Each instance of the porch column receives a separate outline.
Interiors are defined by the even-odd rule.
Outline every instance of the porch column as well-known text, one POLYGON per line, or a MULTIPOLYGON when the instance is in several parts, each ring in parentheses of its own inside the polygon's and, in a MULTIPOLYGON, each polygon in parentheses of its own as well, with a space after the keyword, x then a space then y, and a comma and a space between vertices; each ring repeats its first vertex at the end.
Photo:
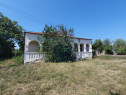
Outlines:
POLYGON ((80 43, 78 43, 78 52, 80 52, 80 43))
POLYGON ((92 44, 89 44, 89 52, 92 52, 92 44))
POLYGON ((84 44, 84 52, 86 52, 86 44, 84 44))

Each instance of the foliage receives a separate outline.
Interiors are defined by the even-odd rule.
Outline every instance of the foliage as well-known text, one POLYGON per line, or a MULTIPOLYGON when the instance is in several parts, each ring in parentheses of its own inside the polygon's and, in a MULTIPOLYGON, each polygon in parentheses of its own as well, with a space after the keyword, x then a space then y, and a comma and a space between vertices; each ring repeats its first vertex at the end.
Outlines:
POLYGON ((44 53, 45 61, 58 62, 63 62, 70 61, 71 57, 73 53, 71 44, 70 41, 71 43, 70 37, 73 37, 73 30, 71 29, 67 30, 64 26, 60 26, 56 27, 50 26, 45 25, 45 26, 44 30, 42 34, 44 41, 42 43, 42 52, 44 53))
POLYGON ((19 47, 19 48, 22 52, 24 48, 24 40, 23 33, 25 30, 19 25, 18 24, 16 21, 13 21, 6 17, 1 14, 3 13, 0 13, 0 59, 11 58, 13 56, 13 52, 15 45, 14 43, 18 43, 19 47))
POLYGON ((106 54, 113 54, 112 46, 106 46, 104 47, 105 53, 106 54))
POLYGON ((96 39, 94 43, 93 44, 93 48, 96 52, 96 50, 100 52, 101 53, 104 48, 103 47, 103 43, 100 39, 96 39))
POLYGON ((120 55, 126 55, 126 48, 122 49, 118 48, 119 49, 116 49, 117 54, 120 55))
POLYGON ((114 48, 118 55, 125 55, 126 53, 126 41, 122 39, 117 39, 114 43, 114 48))
POLYGON ((106 54, 113 54, 113 52, 112 49, 113 51, 112 42, 109 40, 111 39, 105 39, 103 42, 104 50, 106 54))
POLYGON ((24 55, 23 54, 19 56, 14 56, 13 61, 14 59, 14 64, 17 65, 23 64, 24 60, 24 55))
POLYGON ((0 61, 0 65, 11 65, 9 66, 19 65, 23 64, 24 60, 24 54, 19 55, 21 56, 13 56, 12 58, 0 61))
POLYGON ((102 42, 99 38, 99 40, 95 40, 95 42, 93 44, 93 51, 94 51, 93 54, 96 54, 94 52, 96 52, 96 50, 100 51, 100 52, 104 50, 105 52, 105 54, 113 54, 114 52, 115 51, 116 51, 118 55, 126 55, 126 41, 122 39, 118 39, 115 41, 114 42, 113 46, 112 43, 110 40, 111 39, 106 39, 102 42))
POLYGON ((117 48, 123 49, 126 48, 126 41, 122 39, 116 39, 118 40, 114 41, 114 47, 117 48))
POLYGON ((13 51, 14 56, 21 56, 23 53, 24 52, 18 49, 17 49, 13 51))
POLYGON ((12 41, 1 39, 1 35, 0 37, 0 61, 2 59, 9 58, 14 55, 12 54, 14 53, 12 53, 14 49, 14 45, 13 41, 12 41))
POLYGON ((106 46, 111 46, 112 45, 112 41, 111 43, 110 39, 106 39, 103 41, 103 45, 106 46))
POLYGON ((70 59, 70 57, 72 53, 72 47, 71 46, 60 44, 62 45, 58 45, 54 46, 53 50, 54 56, 56 58, 51 59, 55 62, 63 62, 71 60, 70 59))
POLYGON ((96 57, 96 52, 93 48, 92 53, 92 57, 96 57))

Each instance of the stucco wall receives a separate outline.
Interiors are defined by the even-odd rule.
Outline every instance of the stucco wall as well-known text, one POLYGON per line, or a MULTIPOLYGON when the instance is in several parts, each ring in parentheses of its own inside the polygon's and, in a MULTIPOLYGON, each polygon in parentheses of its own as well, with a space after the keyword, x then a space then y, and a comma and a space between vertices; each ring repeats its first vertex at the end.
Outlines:
POLYGON ((42 35, 35 34, 25 33, 25 52, 28 52, 29 44, 31 41, 37 41, 41 46, 40 42, 41 43, 43 38, 42 35))

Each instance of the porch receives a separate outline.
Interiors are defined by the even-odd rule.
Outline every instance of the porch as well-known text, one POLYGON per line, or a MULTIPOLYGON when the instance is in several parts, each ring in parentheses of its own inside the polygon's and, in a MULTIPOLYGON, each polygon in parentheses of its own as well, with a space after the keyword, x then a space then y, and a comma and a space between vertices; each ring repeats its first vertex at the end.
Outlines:
MULTIPOLYGON (((31 62, 33 62, 39 59, 42 59, 43 58, 43 54, 42 54, 38 51, 40 51, 40 46, 39 42, 35 41, 30 41, 28 45, 29 46, 25 46, 28 47, 24 49, 26 49, 24 53, 24 63, 31 62)), ((72 46, 76 56, 77 60, 84 59, 91 59, 92 57, 92 45, 90 44, 86 44, 80 43, 82 44, 77 43, 73 43, 72 46)))

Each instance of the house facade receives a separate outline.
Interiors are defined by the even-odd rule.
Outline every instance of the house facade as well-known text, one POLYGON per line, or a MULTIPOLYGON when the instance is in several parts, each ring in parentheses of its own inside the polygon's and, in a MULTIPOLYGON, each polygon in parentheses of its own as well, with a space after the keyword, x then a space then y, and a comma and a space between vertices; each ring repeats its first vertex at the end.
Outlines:
MULTIPOLYGON (((43 53, 42 55, 39 51, 41 46, 42 39, 43 41, 42 32, 26 32, 24 33, 25 41, 25 45, 24 49, 25 47, 24 54, 24 62, 25 64, 29 62, 33 62, 39 59, 43 59, 43 53)), ((92 57, 92 39, 82 38, 75 37, 71 38, 71 43, 72 47, 75 52, 75 53, 77 60, 82 59, 91 59, 92 57)))

